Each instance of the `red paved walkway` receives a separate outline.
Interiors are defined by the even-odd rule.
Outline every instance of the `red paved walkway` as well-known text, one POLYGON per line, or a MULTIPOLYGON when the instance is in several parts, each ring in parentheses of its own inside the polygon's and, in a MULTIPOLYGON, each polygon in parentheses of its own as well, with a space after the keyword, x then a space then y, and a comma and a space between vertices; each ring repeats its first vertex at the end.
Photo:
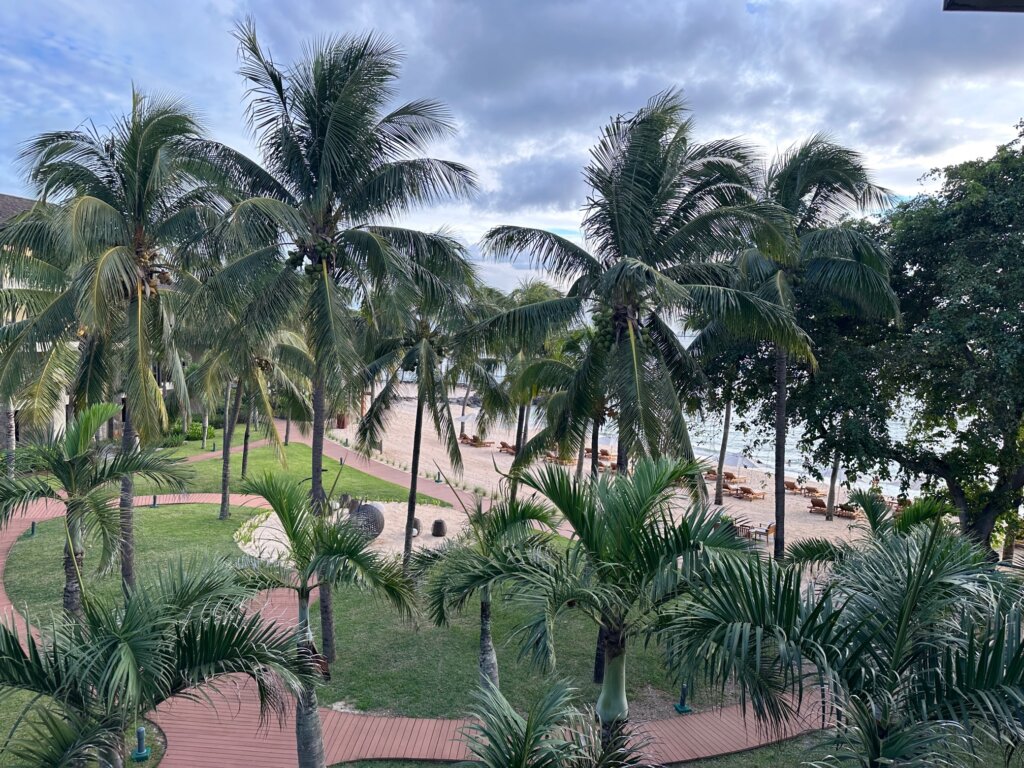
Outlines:
MULTIPOLYGON (((260 725, 256 695, 247 678, 232 676, 221 681, 209 701, 202 697, 179 697, 158 708, 153 717, 167 737, 167 749, 160 768, 286 768, 297 765, 294 728, 289 718, 260 725)), ((352 714, 321 708, 327 764, 366 759, 404 759, 426 761, 456 761, 465 759, 468 753, 459 738, 465 720, 420 719, 352 714)), ((651 760, 663 763, 681 762, 749 749, 816 728, 814 716, 780 734, 764 734, 746 722, 738 706, 645 723, 637 727, 651 741, 647 749, 651 760)), ((9 617, 14 609, 3 586, 3 571, 10 548, 32 522, 53 518, 63 512, 60 504, 35 504, 26 515, 16 517, 0 533, 0 613, 9 617)), ((290 622, 295 609, 293 594, 287 591, 266 593, 259 611, 270 618, 290 622)), ((158 504, 195 503, 219 503, 219 493, 158 496, 158 504)), ((367 470, 376 475, 378 467, 390 470, 384 478, 400 483, 404 473, 365 459, 367 470)), ((262 498, 231 494, 232 505, 264 506, 262 498)), ((139 506, 149 503, 153 497, 139 497, 139 506)), ((347 450, 331 443, 332 454, 347 450)))

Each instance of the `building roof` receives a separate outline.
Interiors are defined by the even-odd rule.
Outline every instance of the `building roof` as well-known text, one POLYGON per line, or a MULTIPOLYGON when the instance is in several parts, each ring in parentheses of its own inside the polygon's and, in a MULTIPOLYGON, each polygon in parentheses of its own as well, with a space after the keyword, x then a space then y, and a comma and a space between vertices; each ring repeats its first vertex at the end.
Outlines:
POLYGON ((943 11, 986 11, 1009 12, 1024 12, 1024 0, 943 0, 943 11))
POLYGON ((4 194, 0 194, 0 227, 16 215, 28 210, 35 204, 35 200, 4 194))

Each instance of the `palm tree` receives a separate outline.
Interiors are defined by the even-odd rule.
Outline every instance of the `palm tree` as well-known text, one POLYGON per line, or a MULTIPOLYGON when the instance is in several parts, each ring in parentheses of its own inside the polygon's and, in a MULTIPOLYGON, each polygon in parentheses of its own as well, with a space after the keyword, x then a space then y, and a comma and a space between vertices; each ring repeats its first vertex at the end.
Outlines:
POLYGON ((476 696, 476 705, 464 739, 474 758, 466 764, 480 768, 639 768, 649 765, 641 759, 640 745, 633 743, 622 728, 617 729, 611 741, 603 742, 592 715, 575 708, 572 703, 574 691, 563 683, 556 683, 533 704, 524 716, 515 711, 496 687, 484 686, 476 696))
POLYGON ((678 613, 665 615, 664 635, 677 671, 716 686, 735 685, 760 722, 777 725, 795 718, 800 697, 822 698, 821 705, 835 713, 836 751, 821 766, 853 765, 875 768, 885 765, 946 766, 973 764, 972 747, 983 739, 1013 747, 1024 737, 1019 714, 1021 688, 1024 683, 1024 647, 1019 626, 1022 607, 1017 580, 986 561, 983 551, 934 514, 934 502, 911 522, 896 521, 878 508, 870 519, 873 533, 855 544, 831 548, 803 543, 790 547, 791 563, 756 560, 741 565, 723 562, 678 613), (806 564, 828 562, 829 568, 806 579, 806 564))
POLYGON ((111 455, 94 438, 107 420, 120 410, 113 404, 97 404, 84 409, 67 426, 65 431, 41 443, 28 443, 22 447, 19 462, 23 473, 13 478, 0 477, 0 525, 4 525, 17 513, 26 511, 32 503, 45 499, 65 506, 66 541, 64 555, 65 586, 63 596, 63 608, 75 620, 83 620, 83 590, 82 572, 85 540, 91 533, 100 543, 100 568, 107 568, 117 558, 120 532, 118 509, 113 503, 118 495, 118 487, 125 477, 139 476, 182 490, 186 473, 177 460, 166 457, 154 451, 132 447, 129 451, 111 455))
MULTIPOLYGON (((239 571, 247 582, 262 589, 271 588, 289 589, 297 593, 298 617, 295 633, 301 655, 312 656, 313 637, 309 620, 309 603, 312 592, 324 583, 353 585, 379 593, 401 611, 410 612, 414 601, 413 590, 396 561, 384 558, 370 549, 369 541, 359 529, 345 521, 333 521, 317 513, 305 489, 295 480, 266 475, 245 482, 244 492, 260 495, 268 502, 281 527, 280 552, 275 562, 253 560, 243 563, 239 571)), ((325 768, 325 759, 315 685, 310 679, 301 686, 296 705, 296 727, 299 768, 325 768)))
MULTIPOLYGON (((97 402, 96 394, 110 388, 117 370, 125 400, 122 451, 128 454, 137 440, 154 441, 166 426, 167 414, 162 394, 153 372, 156 363, 169 374, 182 412, 188 412, 187 388, 175 340, 176 308, 193 283, 190 273, 208 258, 202 235, 214 222, 226 179, 197 118, 180 100, 149 97, 133 90, 131 111, 104 133, 94 128, 44 133, 27 143, 21 155, 36 193, 44 203, 1 233, 12 271, 24 289, 38 291, 31 311, 13 330, 0 362, 0 380, 9 380, 24 353, 48 350, 46 368, 62 371, 65 385, 77 379, 79 389, 97 402), (53 268, 62 259, 66 269, 53 268)), ((121 562, 123 587, 129 592, 135 580, 131 476, 121 483, 121 562)))
POLYGON ((245 601, 254 594, 235 583, 231 569, 221 562, 189 561, 168 565, 151 582, 139 584, 122 605, 89 597, 80 622, 56 622, 40 641, 11 622, 0 624, 0 694, 22 691, 32 696, 24 706, 20 725, 0 755, 16 759, 20 765, 61 766, 92 764, 114 767, 124 765, 124 731, 163 702, 199 684, 215 691, 222 676, 242 674, 254 681, 262 715, 283 715, 288 700, 314 673, 309 664, 296 656, 291 632, 245 609, 245 601))
POLYGON ((584 173, 591 190, 582 232, 588 250, 555 233, 512 226, 495 227, 484 237, 485 250, 499 257, 514 257, 524 252, 570 286, 565 298, 541 302, 508 313, 497 326, 529 341, 554 322, 566 324, 592 312, 601 342, 581 368, 570 392, 569 403, 593 391, 603 391, 617 413, 619 470, 626 470, 630 454, 693 456, 679 396, 693 388, 699 372, 671 326, 673 319, 699 312, 716 318, 739 333, 775 341, 798 350, 807 345, 794 326, 791 313, 731 284, 735 272, 727 257, 736 252, 743 238, 756 235, 769 248, 781 247, 786 237, 785 220, 775 207, 752 200, 751 154, 742 144, 728 139, 698 145, 692 138, 693 127, 678 91, 659 93, 637 114, 615 118, 605 129, 584 173))
MULTIPOLYGON (((415 249, 409 260, 420 267, 418 274, 430 278, 420 284, 417 298, 411 303, 398 304, 382 295, 375 304, 378 309, 378 328, 368 330, 372 349, 371 360, 366 367, 366 385, 380 381, 380 387, 358 426, 358 444, 364 452, 381 442, 389 419, 401 395, 401 385, 408 374, 415 375, 416 404, 403 560, 407 572, 411 557, 418 480, 425 411, 429 416, 438 437, 446 448, 452 469, 461 473, 462 463, 460 445, 450 406, 450 389, 458 378, 458 366, 448 369, 453 360, 472 355, 475 340, 469 332, 481 318, 471 292, 476 279, 474 270, 457 242, 437 234, 434 238, 439 247, 415 249)), ((481 368, 479 377, 472 376, 481 388, 488 375, 481 368)))
POLYGON ((479 595, 480 608, 479 667, 481 686, 499 688, 499 668, 491 633, 492 585, 471 583, 462 589, 458 588, 460 580, 465 574, 478 572, 493 560, 502 558, 505 548, 535 547, 544 530, 554 528, 556 521, 548 507, 526 501, 509 501, 495 505, 485 512, 482 499, 477 497, 471 510, 463 505, 468 524, 460 535, 443 547, 434 549, 425 548, 416 553, 412 568, 414 575, 426 577, 425 592, 429 616, 439 626, 447 626, 452 615, 463 610, 474 596, 479 595))
MULTIPOLYGON (((858 315, 887 318, 897 317, 897 301, 888 281, 888 259, 881 246, 860 230, 844 225, 844 218, 852 214, 880 209, 889 201, 891 194, 874 183, 861 155, 818 134, 782 153, 765 167, 758 182, 760 199, 789 213, 793 235, 784 251, 770 255, 757 248, 748 249, 740 256, 740 267, 745 279, 758 286, 758 294, 798 314, 802 296, 830 297, 858 315)), ((785 547, 785 452, 787 428, 786 408, 788 349, 775 345, 775 557, 782 558, 785 547)))
MULTIPOLYGON (((267 169, 226 150, 251 197, 233 207, 227 220, 227 231, 244 243, 254 243, 255 250, 234 262, 239 277, 272 271, 277 279, 273 291, 254 292, 241 281, 235 285, 269 306, 288 303, 302 319, 306 343, 314 362, 311 380, 312 420, 312 499, 319 509, 327 501, 322 480, 324 435, 329 382, 351 380, 358 370, 352 307, 382 284, 411 300, 415 293, 405 252, 418 246, 435 247, 432 236, 372 222, 391 218, 415 205, 467 194, 474 186, 472 173, 463 165, 421 156, 430 141, 450 136, 455 131, 445 109, 435 101, 417 100, 391 108, 401 55, 392 43, 375 36, 318 39, 295 65, 283 70, 264 51, 250 22, 237 27, 243 76, 249 89, 247 117, 267 169), (287 260, 262 248, 274 236, 288 251, 287 260)), ((325 655, 333 661, 334 647, 330 591, 323 590, 320 601, 325 655)))
POLYGON ((605 672, 596 710, 607 740, 628 716, 625 663, 628 644, 645 635, 664 609, 687 592, 691 584, 722 556, 746 554, 749 546, 722 522, 720 511, 710 510, 694 491, 703 478, 699 463, 641 459, 631 475, 609 476, 578 482, 564 469, 550 466, 523 475, 522 484, 549 500, 553 514, 560 514, 574 533, 565 551, 536 550, 520 554, 510 549, 481 568, 453 579, 452 591, 457 594, 474 586, 497 584, 508 587, 511 599, 524 603, 531 613, 519 631, 525 639, 525 650, 543 665, 555 662, 554 623, 567 610, 580 610, 604 631, 605 672), (679 509, 674 497, 681 483, 690 489, 693 499, 687 509, 679 509))

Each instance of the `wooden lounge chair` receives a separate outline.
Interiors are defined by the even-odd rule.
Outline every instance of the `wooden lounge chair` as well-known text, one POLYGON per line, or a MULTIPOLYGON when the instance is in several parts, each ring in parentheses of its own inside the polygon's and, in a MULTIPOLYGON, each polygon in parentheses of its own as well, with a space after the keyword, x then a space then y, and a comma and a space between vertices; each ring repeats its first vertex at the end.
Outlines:
POLYGON ((734 496, 738 494, 738 489, 732 487, 729 483, 723 482, 722 487, 723 493, 727 495, 734 496))
POLYGON ((758 492, 746 486, 740 486, 737 497, 749 501, 756 499, 764 499, 766 496, 765 492, 758 492))
POLYGON ((810 500, 810 505, 808 509, 809 512, 814 513, 825 514, 827 511, 827 504, 821 499, 813 496, 810 500))
POLYGON ((856 519, 860 516, 857 510, 853 505, 845 504, 839 504, 834 509, 834 515, 838 517, 849 519, 856 519))
POLYGON ((714 470, 708 470, 704 475, 705 479, 710 480, 717 480, 717 472, 714 470))
POLYGON ((859 513, 859 508, 854 504, 849 502, 838 504, 838 509, 848 512, 854 513, 855 515, 859 513))
POLYGON ((476 435, 473 436, 469 444, 472 447, 477 448, 490 447, 494 445, 493 441, 484 441, 476 435))
POLYGON ((784 481, 784 484, 786 491, 794 493, 802 493, 801 487, 794 481, 784 481))
POLYGON ((499 448, 499 452, 504 453, 515 456, 517 452, 517 446, 511 445, 504 441, 500 441, 499 448))
POLYGON ((459 443, 470 445, 474 441, 465 433, 461 433, 459 437, 459 443))
POLYGON ((731 472, 726 471, 722 474, 726 480, 732 483, 738 483, 747 481, 747 478, 744 476, 739 476, 731 472))
POLYGON ((753 538, 758 538, 764 535, 766 546, 769 542, 769 538, 775 534, 776 526, 774 522, 766 525, 751 528, 750 533, 753 538))
POLYGON ((802 493, 807 496, 814 497, 822 496, 824 495, 817 487, 813 486, 808 486, 806 485, 802 487, 801 492, 802 493))

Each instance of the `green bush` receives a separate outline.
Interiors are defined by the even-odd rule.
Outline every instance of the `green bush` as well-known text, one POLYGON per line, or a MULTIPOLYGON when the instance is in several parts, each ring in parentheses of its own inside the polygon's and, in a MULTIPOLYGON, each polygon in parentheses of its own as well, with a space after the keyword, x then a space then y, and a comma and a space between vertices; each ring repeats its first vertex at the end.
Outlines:
POLYGON ((172 448, 181 446, 185 441, 185 439, 181 432, 173 432, 162 438, 161 447, 166 448, 172 448))
MULTIPOLYGON (((168 436, 180 436, 183 441, 197 441, 202 439, 202 424, 199 420, 190 422, 187 432, 183 433, 182 422, 176 421, 171 424, 168 436)), ((214 428, 211 424, 207 430, 207 437, 211 439, 214 435, 214 428)))

